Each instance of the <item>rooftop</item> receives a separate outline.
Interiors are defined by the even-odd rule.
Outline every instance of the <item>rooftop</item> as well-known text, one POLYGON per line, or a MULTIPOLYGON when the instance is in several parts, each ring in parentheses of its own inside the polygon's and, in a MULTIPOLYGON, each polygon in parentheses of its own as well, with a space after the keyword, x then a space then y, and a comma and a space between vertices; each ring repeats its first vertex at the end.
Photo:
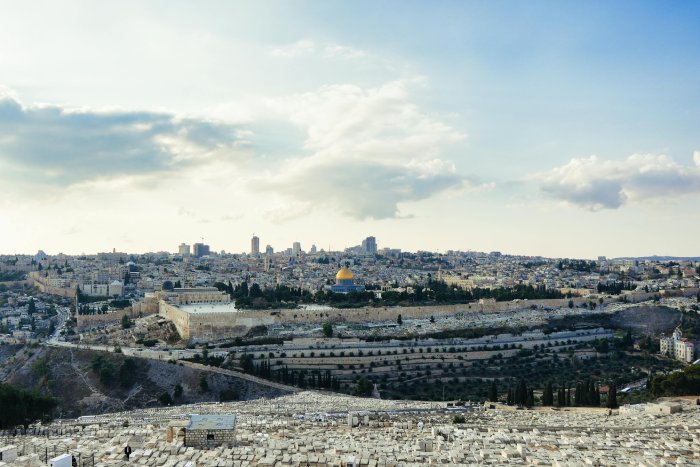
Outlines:
POLYGON ((191 314, 212 313, 232 313, 241 311, 236 308, 234 302, 227 302, 225 303, 199 303, 180 305, 179 308, 186 312, 191 314))
POLYGON ((186 428, 188 430, 231 430, 235 429, 236 421, 236 415, 192 415, 189 423, 186 428))

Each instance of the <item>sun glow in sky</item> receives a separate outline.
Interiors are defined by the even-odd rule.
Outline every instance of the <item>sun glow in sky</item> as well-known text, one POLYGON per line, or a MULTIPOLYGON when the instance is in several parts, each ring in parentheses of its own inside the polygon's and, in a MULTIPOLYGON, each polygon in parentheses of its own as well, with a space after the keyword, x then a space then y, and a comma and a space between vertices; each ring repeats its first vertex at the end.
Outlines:
POLYGON ((699 255, 700 155, 700 2, 335 1, 191 2, 171 1, 73 2, 0 2, 0 253, 129 251, 175 251, 180 242, 206 241, 214 250, 245 251, 252 233, 279 250, 296 242, 335 250, 358 244, 367 235, 375 235, 379 245, 411 250, 473 250, 549 256, 699 255))

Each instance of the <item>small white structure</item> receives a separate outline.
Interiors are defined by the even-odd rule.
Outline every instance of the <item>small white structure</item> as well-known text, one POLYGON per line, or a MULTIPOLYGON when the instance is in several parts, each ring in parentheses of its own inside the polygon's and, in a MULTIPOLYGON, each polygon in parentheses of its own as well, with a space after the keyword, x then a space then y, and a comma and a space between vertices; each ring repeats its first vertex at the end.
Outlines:
POLYGON ((72 456, 69 454, 63 454, 49 460, 49 467, 71 467, 72 463, 72 456))
POLYGON ((682 412, 682 405, 675 403, 665 403, 651 404, 651 403, 646 405, 645 410, 646 413, 661 415, 667 415, 682 412))
POLYGON ((8 445, 0 448, 0 462, 8 463, 14 461, 17 457, 17 447, 13 445, 8 445))

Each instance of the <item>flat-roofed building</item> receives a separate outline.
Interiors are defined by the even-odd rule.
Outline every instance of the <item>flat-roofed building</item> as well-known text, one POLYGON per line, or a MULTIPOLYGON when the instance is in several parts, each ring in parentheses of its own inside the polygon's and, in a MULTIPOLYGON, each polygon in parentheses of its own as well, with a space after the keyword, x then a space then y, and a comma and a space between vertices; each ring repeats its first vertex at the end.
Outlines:
POLYGON ((192 415, 188 424, 184 430, 185 446, 203 449, 209 449, 223 445, 232 447, 235 443, 235 438, 236 416, 232 414, 230 415, 192 415))

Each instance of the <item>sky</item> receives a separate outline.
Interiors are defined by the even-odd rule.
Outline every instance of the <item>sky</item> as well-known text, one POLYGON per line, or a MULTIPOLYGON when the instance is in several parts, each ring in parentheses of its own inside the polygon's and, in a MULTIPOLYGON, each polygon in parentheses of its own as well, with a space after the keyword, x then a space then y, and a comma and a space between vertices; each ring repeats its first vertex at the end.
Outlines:
POLYGON ((281 251, 299 240, 304 248, 342 250, 373 234, 379 247, 437 251, 466 250, 576 258, 658 255, 698 256, 700 221, 700 3, 691 1, 380 1, 121 1, 0 1, 0 253, 68 253, 177 251, 177 244, 204 241, 216 251, 249 251, 251 235, 281 251))

